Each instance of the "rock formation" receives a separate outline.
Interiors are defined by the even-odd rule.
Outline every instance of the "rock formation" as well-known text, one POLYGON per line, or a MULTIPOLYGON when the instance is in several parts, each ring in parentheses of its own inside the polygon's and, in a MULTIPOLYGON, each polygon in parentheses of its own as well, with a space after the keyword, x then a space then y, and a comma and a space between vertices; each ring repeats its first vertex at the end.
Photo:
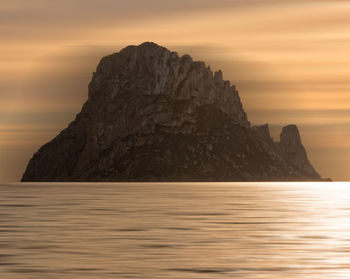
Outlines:
POLYGON ((287 126, 282 130, 280 143, 274 143, 270 136, 268 125, 251 128, 235 87, 223 79, 222 71, 213 73, 203 62, 193 61, 189 55, 181 56, 153 43, 144 43, 138 46, 129 46, 117 53, 104 57, 100 62, 89 86, 89 97, 74 121, 55 138, 40 148, 30 161, 21 181, 257 181, 280 180, 321 180, 320 176, 312 167, 308 160, 296 126, 287 126))
POLYGON ((280 135, 280 142, 276 143, 276 147, 278 152, 285 158, 295 167, 302 170, 307 174, 312 174, 316 172, 311 164, 308 159, 306 151, 301 141, 300 135, 298 129, 296 125, 289 125, 284 127, 283 127, 282 131, 280 135))

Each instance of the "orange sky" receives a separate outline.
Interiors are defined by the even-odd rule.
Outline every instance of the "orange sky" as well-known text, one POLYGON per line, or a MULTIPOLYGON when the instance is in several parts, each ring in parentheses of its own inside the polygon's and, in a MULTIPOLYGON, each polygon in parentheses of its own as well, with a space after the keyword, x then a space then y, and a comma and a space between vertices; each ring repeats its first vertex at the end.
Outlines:
POLYGON ((87 97, 87 85, 100 58, 130 44, 138 44, 144 41, 153 41, 181 54, 188 53, 196 59, 205 61, 214 69, 222 69, 225 77, 236 84, 250 121, 254 124, 270 123, 272 132, 276 139, 282 125, 293 123, 298 125, 312 162, 321 175, 339 180, 349 180, 350 160, 349 144, 350 132, 350 1, 342 0, 216 0, 180 0, 176 1, 160 0, 131 0, 127 1, 111 0, 64 0, 58 1, 36 0, 29 1, 11 0, 2 0, 0 9, 0 181, 18 181, 27 162, 37 148, 54 136, 71 121, 87 97))

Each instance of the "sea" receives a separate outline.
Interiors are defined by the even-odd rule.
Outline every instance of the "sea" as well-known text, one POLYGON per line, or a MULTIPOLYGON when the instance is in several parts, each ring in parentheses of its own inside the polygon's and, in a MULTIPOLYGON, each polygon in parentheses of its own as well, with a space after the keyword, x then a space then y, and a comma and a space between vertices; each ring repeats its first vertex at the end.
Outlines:
POLYGON ((276 279, 323 279, 350 278, 350 183, 275 183, 24 183, 0 184, 0 279, 55 279, 160 278, 164 279, 205 278, 276 279))

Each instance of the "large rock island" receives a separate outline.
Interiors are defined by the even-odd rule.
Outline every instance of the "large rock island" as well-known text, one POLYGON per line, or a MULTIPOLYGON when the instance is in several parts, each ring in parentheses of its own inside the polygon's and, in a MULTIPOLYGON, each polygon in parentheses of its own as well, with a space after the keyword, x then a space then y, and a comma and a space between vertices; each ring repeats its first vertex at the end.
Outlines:
POLYGON ((88 99, 73 122, 56 137, 38 150, 30 161, 21 181, 278 181, 290 181, 321 180, 320 176, 311 165, 301 141, 298 129, 294 124, 283 128, 279 142, 274 142, 270 135, 268 125, 251 127, 235 87, 223 79, 222 71, 213 73, 203 62, 193 61, 189 55, 180 56, 156 44, 147 42, 137 46, 129 46, 117 53, 104 57, 100 62, 89 86, 89 94, 88 99))

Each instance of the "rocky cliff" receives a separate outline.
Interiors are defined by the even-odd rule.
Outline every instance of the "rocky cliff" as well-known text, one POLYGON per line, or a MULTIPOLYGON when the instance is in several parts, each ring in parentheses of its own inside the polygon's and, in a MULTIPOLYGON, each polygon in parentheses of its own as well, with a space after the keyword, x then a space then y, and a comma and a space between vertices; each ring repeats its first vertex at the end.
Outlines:
POLYGON ((117 53, 103 58, 99 64, 89 85, 89 97, 74 121, 55 138, 40 148, 30 161, 21 181, 252 181, 275 180, 321 180, 320 176, 312 167, 308 160, 296 126, 288 126, 283 129, 280 143, 274 143, 269 134, 268 126, 251 127, 235 87, 223 79, 222 71, 213 73, 203 62, 193 61, 189 55, 181 56, 153 43, 144 43, 138 46, 129 46, 117 53))

